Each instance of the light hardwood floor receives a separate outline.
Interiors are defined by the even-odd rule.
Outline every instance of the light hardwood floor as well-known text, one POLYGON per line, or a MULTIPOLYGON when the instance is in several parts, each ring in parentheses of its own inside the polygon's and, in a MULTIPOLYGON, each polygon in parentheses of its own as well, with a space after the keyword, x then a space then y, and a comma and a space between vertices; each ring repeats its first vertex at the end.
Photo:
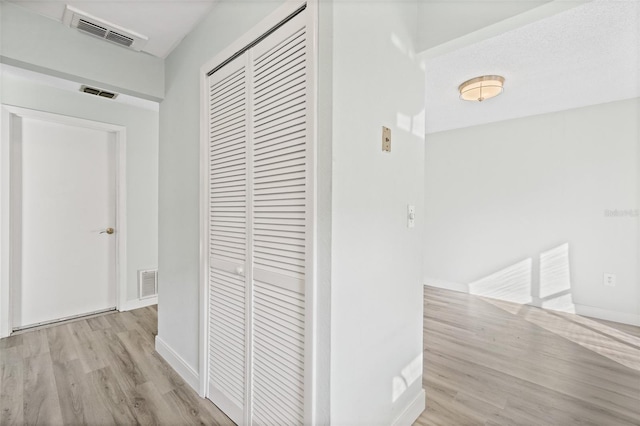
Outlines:
POLYGON ((423 382, 427 398, 427 408, 415 425, 556 425, 560 426, 577 425, 611 426, 640 425, 640 328, 524 306, 426 286, 424 312, 424 371, 423 382))
MULTIPOLYGON (((425 343, 424 378, 428 407, 415 424, 420 426, 511 425, 588 425, 607 426, 640 425, 640 328, 548 311, 427 287, 425 291, 424 339, 425 343)), ((23 424, 91 424, 155 424, 178 425, 188 424, 231 425, 231 421, 212 404, 200 398, 153 350, 157 329, 157 311, 151 307, 123 313, 114 313, 22 333, 0 341, 0 425, 23 424)))
POLYGON ((157 332, 157 311, 154 306, 127 312, 107 314, 22 333, 0 340, 0 425, 82 425, 113 425, 154 424, 177 425, 189 424, 232 425, 231 421, 211 403, 200 398, 167 364, 154 350, 154 339, 157 332))

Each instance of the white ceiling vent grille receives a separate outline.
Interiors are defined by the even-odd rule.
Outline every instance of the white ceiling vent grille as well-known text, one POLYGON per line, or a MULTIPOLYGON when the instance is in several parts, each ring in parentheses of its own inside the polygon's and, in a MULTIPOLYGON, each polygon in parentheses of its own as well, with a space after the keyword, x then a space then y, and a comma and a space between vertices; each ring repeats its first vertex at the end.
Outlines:
POLYGON ((139 299, 143 299, 155 296, 157 295, 157 270, 138 270, 139 299))
POLYGON ((147 37, 92 16, 68 5, 66 6, 63 18, 63 23, 86 34, 106 40, 119 45, 133 50, 140 51, 148 41, 147 37))

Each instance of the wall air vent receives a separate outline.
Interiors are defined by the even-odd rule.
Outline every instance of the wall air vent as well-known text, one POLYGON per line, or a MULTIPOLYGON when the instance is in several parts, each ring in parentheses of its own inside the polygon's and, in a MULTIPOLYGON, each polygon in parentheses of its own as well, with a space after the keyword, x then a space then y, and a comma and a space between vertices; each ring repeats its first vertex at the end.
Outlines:
POLYGON ((157 295, 157 270, 138 270, 139 298, 142 299, 155 296, 157 295))
POLYGON ((86 93, 106 98, 111 99, 117 98, 117 94, 115 93, 105 91, 95 88, 83 85, 82 87, 81 85, 80 91, 86 93))
POLYGON ((65 11, 63 17, 63 23, 78 30, 83 33, 88 34, 133 50, 140 51, 148 41, 147 37, 92 16, 73 7, 66 5, 65 11))

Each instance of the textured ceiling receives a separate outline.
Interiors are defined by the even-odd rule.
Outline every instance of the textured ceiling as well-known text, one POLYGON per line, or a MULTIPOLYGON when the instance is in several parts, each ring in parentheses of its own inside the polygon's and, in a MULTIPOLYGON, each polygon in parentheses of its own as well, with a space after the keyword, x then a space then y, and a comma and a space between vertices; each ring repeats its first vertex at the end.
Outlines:
POLYGON ((417 42, 417 51, 423 51, 439 45, 456 38, 509 18, 548 3, 551 0, 510 0, 497 2, 489 0, 419 0, 418 5, 418 16, 419 22, 417 42))
POLYGON ((449 53, 429 59, 426 63, 426 131, 431 133, 492 122, 603 103, 640 96, 640 0, 597 0, 449 53), (459 101, 458 84, 471 78, 486 74, 498 74, 505 77, 504 94, 481 103, 459 101))
POLYGON ((149 40, 143 51, 155 56, 165 58, 173 49, 195 26, 210 10, 216 0, 138 0, 116 1, 95 0, 71 1, 56 1, 10 0, 11 2, 58 21, 62 21, 65 5, 68 4, 84 12, 128 30, 147 36, 149 40))

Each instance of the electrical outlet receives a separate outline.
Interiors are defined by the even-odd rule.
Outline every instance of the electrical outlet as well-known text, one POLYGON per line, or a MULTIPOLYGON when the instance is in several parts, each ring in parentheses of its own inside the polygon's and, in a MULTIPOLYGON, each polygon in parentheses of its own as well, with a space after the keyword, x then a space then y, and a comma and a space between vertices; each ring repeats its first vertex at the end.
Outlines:
POLYGON ((603 276, 603 282, 604 286, 611 287, 615 287, 616 285, 616 275, 612 273, 604 273, 603 276))

